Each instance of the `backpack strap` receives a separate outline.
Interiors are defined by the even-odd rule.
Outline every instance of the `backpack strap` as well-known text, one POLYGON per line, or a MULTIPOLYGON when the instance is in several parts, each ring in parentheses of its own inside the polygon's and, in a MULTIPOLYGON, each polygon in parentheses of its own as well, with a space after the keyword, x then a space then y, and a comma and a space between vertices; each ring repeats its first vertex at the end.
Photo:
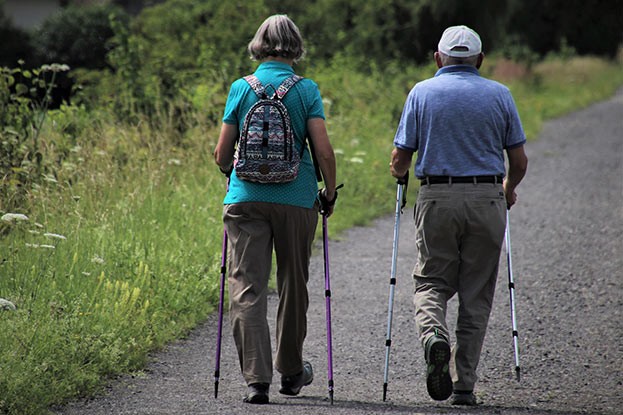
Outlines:
POLYGON ((276 98, 280 100, 284 99, 283 98, 287 93, 296 83, 302 79, 304 78, 298 75, 292 75, 284 80, 277 90, 276 93, 276 98))
POLYGON ((266 96, 265 93, 265 88, 259 79, 253 74, 249 75, 248 75, 243 78, 249 85, 260 99, 264 98, 266 96))

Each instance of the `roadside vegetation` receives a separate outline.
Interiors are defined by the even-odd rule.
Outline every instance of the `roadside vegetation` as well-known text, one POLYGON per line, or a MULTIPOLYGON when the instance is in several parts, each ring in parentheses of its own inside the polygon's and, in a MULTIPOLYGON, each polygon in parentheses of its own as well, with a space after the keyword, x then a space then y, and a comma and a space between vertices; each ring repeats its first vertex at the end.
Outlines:
MULTIPOLYGON (((244 55, 244 46, 260 22, 256 18, 233 19, 232 12, 250 16, 264 15, 271 9, 262 2, 246 2, 247 11, 210 3, 176 0, 146 10, 130 23, 111 16, 106 68, 68 67, 65 61, 29 68, 22 62, 0 70, 0 299, 0 414, 37 414, 68 399, 93 395, 111 375, 139 370, 145 363, 148 353, 185 334, 209 315, 217 305, 222 231, 221 213, 226 181, 211 160, 229 84, 254 66, 244 55), (223 24, 228 36, 222 38, 204 22, 193 28, 195 14, 209 14, 223 24), (71 101, 55 102, 54 90, 67 79, 74 81, 71 101), (182 3, 192 3, 195 9, 182 8, 182 3)), ((365 58, 351 51, 323 56, 319 38, 297 70, 318 83, 324 98, 328 129, 338 158, 338 183, 344 183, 330 227, 333 236, 350 227, 363 225, 394 208, 395 183, 387 171, 393 137, 406 95, 414 83, 436 73, 432 63, 409 61, 397 57, 381 62, 365 58)), ((511 87, 529 139, 536 138, 543 121, 610 97, 623 83, 622 59, 578 55, 575 51, 564 48, 541 56, 500 51, 487 56, 481 73, 511 87)), ((409 191, 412 202, 416 189, 414 182, 409 191)))

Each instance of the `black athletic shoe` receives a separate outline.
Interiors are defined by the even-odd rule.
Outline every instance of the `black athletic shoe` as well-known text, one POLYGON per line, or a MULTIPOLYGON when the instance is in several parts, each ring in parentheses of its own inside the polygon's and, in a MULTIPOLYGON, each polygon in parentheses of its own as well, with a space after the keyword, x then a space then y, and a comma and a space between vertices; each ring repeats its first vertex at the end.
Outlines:
POLYGON ((475 396, 472 391, 454 391, 451 398, 451 405, 476 406, 477 405, 477 401, 475 396))
POLYGON ((440 401, 448 399, 451 395, 453 391, 453 386, 449 371, 449 363, 451 351, 448 342, 443 338, 439 336, 433 336, 427 341, 426 346, 427 378, 427 389, 431 398, 440 401))
POLYGON ((269 383, 254 383, 248 385, 248 395, 244 398, 244 402, 252 404, 269 404, 269 394, 268 396, 269 388, 269 383))
POLYGON ((279 392, 284 395, 295 396, 299 394, 303 386, 306 386, 312 383, 313 379, 313 370, 311 364, 308 362, 303 362, 303 371, 296 375, 290 376, 282 376, 281 381, 281 388, 279 392))

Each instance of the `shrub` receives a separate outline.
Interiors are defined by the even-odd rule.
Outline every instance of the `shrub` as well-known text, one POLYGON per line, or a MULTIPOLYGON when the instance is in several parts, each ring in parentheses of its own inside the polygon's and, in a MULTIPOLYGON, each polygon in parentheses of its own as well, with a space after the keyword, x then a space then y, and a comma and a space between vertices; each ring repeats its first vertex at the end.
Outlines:
POLYGON ((109 17, 114 16, 127 22, 128 17, 121 9, 113 5, 105 4, 106 5, 82 6, 70 6, 59 11, 47 19, 33 35, 33 42, 38 58, 39 63, 50 62, 57 62, 66 64, 74 68, 80 67, 84 68, 99 69, 107 67, 106 56, 110 49, 109 39, 114 36, 109 17))

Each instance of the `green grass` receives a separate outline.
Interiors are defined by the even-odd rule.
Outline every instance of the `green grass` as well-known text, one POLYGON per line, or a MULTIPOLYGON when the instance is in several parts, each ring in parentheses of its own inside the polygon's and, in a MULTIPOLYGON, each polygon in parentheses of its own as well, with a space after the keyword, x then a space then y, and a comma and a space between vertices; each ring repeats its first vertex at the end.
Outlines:
MULTIPOLYGON (((108 375, 137 370, 145 363, 147 353, 184 334, 212 312, 218 300, 218 283, 222 237, 221 204, 226 184, 210 157, 219 129, 210 125, 188 132, 182 144, 172 145, 167 130, 155 130, 142 123, 134 127, 116 124, 105 114, 92 114, 100 121, 85 129, 72 150, 71 160, 64 162, 49 182, 34 188, 24 212, 30 217, 28 221, 0 226, 0 296, 17 304, 17 311, 0 311, 0 414, 38 414, 55 404, 96 392, 108 375)), ((435 67, 390 67, 363 75, 354 71, 344 62, 337 62, 327 69, 309 69, 305 75, 317 80, 326 103, 328 129, 338 158, 338 183, 345 183, 329 225, 332 237, 349 227, 362 225, 394 209, 395 185, 388 168, 394 132, 407 93, 416 81, 434 75, 435 67)), ((525 78, 507 81, 513 92, 529 137, 535 138, 544 120, 608 97, 623 83, 622 66, 595 59, 578 58, 563 62, 555 60, 539 64, 525 78)), ((83 125, 88 125, 81 110, 52 113, 43 135, 50 153, 63 136, 54 120, 70 123, 73 116, 83 125)), ((413 185, 409 197, 412 204, 416 191, 413 185)))

